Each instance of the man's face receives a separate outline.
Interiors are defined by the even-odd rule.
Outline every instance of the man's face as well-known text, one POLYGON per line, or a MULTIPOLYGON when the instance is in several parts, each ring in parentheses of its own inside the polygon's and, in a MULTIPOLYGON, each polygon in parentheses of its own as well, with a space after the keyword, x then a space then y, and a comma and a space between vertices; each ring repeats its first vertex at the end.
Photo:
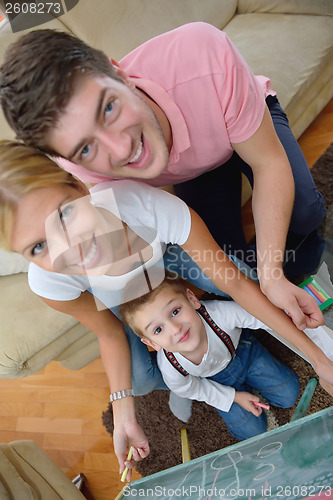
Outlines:
POLYGON ((124 82, 118 81, 107 76, 82 78, 76 86, 74 93, 56 125, 47 136, 47 143, 60 155, 75 163, 79 164, 91 171, 97 172, 111 178, 127 178, 150 179, 159 176, 168 163, 169 153, 165 137, 169 140, 170 128, 164 114, 163 131, 153 111, 151 107, 136 89, 131 80, 120 69, 119 74, 124 78, 124 82))

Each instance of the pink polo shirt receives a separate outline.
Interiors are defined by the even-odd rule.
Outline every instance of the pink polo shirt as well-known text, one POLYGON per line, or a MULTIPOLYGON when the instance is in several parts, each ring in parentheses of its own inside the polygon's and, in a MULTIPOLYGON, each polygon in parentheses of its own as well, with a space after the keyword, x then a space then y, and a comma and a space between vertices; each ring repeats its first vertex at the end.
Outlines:
MULTIPOLYGON (((173 143, 167 167, 158 178, 142 181, 154 186, 160 186, 179 183, 194 178, 226 162, 233 153, 232 142, 239 143, 249 138, 255 133, 262 121, 266 95, 276 93, 270 90, 270 80, 262 76, 254 76, 247 64, 226 34, 211 25, 199 22, 191 23, 153 38, 134 50, 120 61, 120 67, 124 69, 133 80, 136 86, 144 91, 157 103, 167 116, 172 130, 173 143)), ((95 183, 111 179, 61 159, 63 167, 84 181, 95 183)))

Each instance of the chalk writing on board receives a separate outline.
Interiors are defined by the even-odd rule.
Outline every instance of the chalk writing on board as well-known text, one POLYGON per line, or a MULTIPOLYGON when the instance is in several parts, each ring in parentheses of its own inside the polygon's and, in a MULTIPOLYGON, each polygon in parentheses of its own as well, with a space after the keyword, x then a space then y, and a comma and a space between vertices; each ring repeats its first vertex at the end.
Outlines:
POLYGON ((325 494, 333 485, 333 407, 332 407, 237 444, 134 482, 126 493, 127 497, 157 498, 168 500, 179 498, 188 498, 206 500, 220 499, 233 500, 239 499, 250 500, 281 500, 286 498, 293 500, 321 494, 325 499, 325 494))

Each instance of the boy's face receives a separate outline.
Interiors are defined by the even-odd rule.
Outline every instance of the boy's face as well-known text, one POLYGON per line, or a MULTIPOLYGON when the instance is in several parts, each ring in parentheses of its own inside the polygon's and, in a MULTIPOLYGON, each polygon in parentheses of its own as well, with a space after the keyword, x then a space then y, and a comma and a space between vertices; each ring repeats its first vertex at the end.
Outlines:
MULTIPOLYGON (((21 200, 16 213, 13 230, 12 249, 20 253, 29 260, 45 270, 65 274, 96 276, 107 274, 112 275, 120 275, 128 273, 138 259, 136 253, 129 253, 128 240, 128 231, 120 219, 111 213, 95 206, 91 202, 91 196, 84 191, 80 191, 70 186, 58 186, 54 187, 37 189, 25 195, 21 200)), ((136 249, 138 236, 134 232, 131 240, 132 248, 136 249)), ((150 252, 150 247, 146 245, 142 252, 150 252)))
POLYGON ((200 306, 200 302, 189 289, 186 297, 182 294, 167 288, 158 293, 152 302, 137 310, 134 316, 134 321, 138 329, 142 332, 145 337, 142 341, 156 350, 166 349, 167 351, 176 352, 186 355, 194 352, 200 345, 202 340, 206 338, 205 329, 200 317, 196 311, 200 306))
POLYGON ((165 136, 170 140, 170 132, 169 125, 164 114, 163 131, 152 109, 136 89, 133 83, 122 70, 117 69, 118 74, 124 79, 124 83, 107 76, 82 78, 76 85, 74 93, 56 125, 48 135, 47 142, 58 154, 75 163, 82 165, 87 169, 102 174, 111 178, 128 178, 149 179, 157 177, 165 168, 168 162, 169 152, 165 136))

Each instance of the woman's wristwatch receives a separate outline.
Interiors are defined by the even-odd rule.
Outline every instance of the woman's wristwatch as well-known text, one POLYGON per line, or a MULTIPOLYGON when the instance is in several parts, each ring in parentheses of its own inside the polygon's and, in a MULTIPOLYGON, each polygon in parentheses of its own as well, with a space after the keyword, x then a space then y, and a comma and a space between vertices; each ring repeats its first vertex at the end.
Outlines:
POLYGON ((114 392, 115 393, 110 394, 110 401, 111 403, 116 400, 117 400, 130 396, 134 396, 133 389, 125 389, 127 390, 122 390, 114 392))

